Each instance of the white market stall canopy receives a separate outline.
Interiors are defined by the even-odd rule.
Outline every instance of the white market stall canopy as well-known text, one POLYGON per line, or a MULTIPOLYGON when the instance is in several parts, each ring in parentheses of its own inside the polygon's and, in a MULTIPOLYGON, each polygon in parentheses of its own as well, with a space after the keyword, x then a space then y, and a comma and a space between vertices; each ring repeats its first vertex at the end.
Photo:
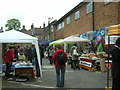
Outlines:
POLYGON ((41 57, 40 56, 38 43, 38 39, 34 37, 24 33, 14 30, 9 30, 11 31, 7 31, 0 33, 0 43, 30 43, 34 44, 36 49, 38 61, 40 69, 41 77, 42 75, 41 68, 40 59, 41 57))
POLYGON ((82 38, 75 36, 72 35, 72 36, 67 37, 62 40, 57 42, 58 43, 65 43, 78 42, 89 42, 90 40, 82 38))
POLYGON ((5 31, 7 32, 0 33, 0 43, 33 43, 38 40, 38 39, 34 37, 23 33, 15 30, 11 30, 9 31, 5 31))
POLYGON ((79 42, 89 42, 90 40, 82 38, 75 36, 72 35, 72 36, 67 37, 62 40, 58 41, 57 44, 62 43, 64 43, 64 50, 66 53, 66 43, 79 42))

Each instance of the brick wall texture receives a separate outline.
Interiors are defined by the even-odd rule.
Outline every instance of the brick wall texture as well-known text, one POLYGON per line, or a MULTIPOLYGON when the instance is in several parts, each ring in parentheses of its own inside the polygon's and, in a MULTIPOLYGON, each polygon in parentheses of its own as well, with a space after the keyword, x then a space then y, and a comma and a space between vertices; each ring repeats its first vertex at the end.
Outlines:
POLYGON ((94 22, 93 20, 93 16, 92 16, 93 14, 92 13, 86 14, 86 4, 85 4, 82 6, 74 12, 70 14, 70 24, 66 24, 66 20, 67 16, 63 21, 64 21, 64 29, 60 30, 56 32, 55 33, 54 39, 64 38, 71 35, 86 33, 86 32, 91 31, 93 30, 93 21, 94 23, 94 30, 95 30, 101 29, 112 25, 119 24, 120 22, 120 2, 115 2, 109 3, 105 5, 104 2, 94 2, 94 22), (80 11, 80 18, 76 20, 74 18, 74 13, 78 10, 80 11))

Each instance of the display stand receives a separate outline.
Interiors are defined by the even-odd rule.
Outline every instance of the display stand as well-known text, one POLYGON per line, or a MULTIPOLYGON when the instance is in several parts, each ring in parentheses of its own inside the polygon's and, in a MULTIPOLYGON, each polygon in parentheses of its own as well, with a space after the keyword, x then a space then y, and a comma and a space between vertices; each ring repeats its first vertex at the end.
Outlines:
POLYGON ((34 80, 34 77, 33 66, 15 66, 15 76, 18 77, 21 75, 28 75, 28 77, 32 80, 34 80))

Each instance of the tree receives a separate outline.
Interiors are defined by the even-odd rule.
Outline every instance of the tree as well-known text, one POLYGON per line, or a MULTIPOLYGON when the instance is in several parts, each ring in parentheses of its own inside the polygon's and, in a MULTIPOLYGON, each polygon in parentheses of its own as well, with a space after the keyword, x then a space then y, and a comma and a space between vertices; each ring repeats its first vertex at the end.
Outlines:
POLYGON ((6 25, 4 26, 7 27, 6 31, 12 30, 13 29, 19 31, 21 24, 19 20, 15 19, 12 19, 8 20, 6 25))

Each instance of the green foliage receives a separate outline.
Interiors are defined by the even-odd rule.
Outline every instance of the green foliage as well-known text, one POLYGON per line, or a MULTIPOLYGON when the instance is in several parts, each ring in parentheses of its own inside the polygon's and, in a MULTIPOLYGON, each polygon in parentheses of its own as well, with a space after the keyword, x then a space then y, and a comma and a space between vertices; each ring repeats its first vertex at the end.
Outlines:
POLYGON ((19 21, 20 20, 15 19, 12 19, 8 20, 6 25, 4 26, 7 27, 6 31, 13 30, 13 29, 19 31, 21 24, 19 21))

